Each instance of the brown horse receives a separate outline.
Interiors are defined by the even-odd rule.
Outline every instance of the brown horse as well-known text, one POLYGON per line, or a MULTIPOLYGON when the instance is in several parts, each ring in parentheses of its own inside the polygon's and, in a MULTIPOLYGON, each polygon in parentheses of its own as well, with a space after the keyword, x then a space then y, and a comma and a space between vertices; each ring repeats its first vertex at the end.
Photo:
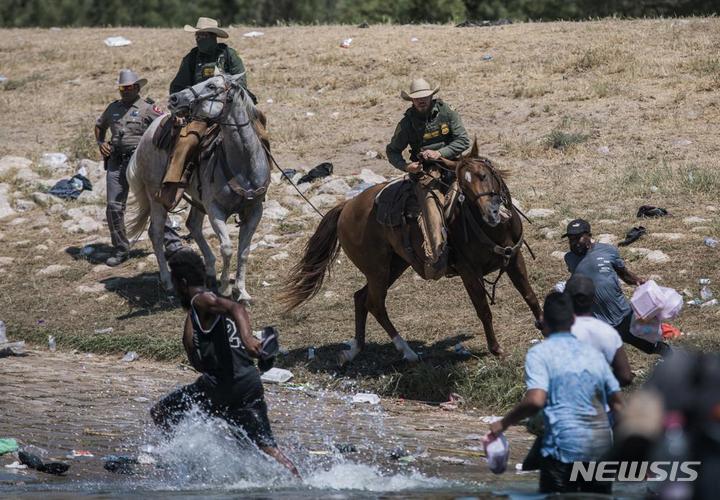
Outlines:
MULTIPOLYGON (((385 301, 389 288, 410 265, 424 278, 424 265, 415 255, 424 255, 418 250, 419 238, 414 237, 415 256, 405 245, 400 231, 377 223, 375 197, 385 184, 368 189, 349 201, 337 205, 326 214, 306 245, 303 258, 291 271, 282 299, 290 310, 309 300, 319 292, 326 274, 341 248, 367 279, 367 284, 354 294, 355 314, 355 340, 350 342, 350 349, 342 352, 339 358, 340 364, 350 361, 364 348, 367 314, 371 313, 389 335, 406 360, 417 361, 418 357, 400 335, 388 316, 385 301)), ((500 173, 488 159, 478 157, 476 142, 470 153, 457 162, 455 172, 461 193, 450 214, 448 225, 448 243, 451 249, 451 264, 460 276, 484 328, 489 350, 496 355, 503 354, 495 335, 483 276, 498 270, 506 273, 538 320, 542 311, 528 279, 524 259, 520 249, 523 242, 522 221, 511 201, 510 193, 500 173)))

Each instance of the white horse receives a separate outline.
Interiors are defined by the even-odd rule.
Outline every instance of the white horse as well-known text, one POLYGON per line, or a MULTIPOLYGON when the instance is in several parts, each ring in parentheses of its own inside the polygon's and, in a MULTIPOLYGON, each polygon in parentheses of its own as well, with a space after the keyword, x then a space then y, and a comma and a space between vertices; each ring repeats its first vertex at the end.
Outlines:
MULTIPOLYGON (((169 106, 172 112, 188 112, 191 118, 220 124, 223 143, 209 157, 201 159, 199 169, 193 174, 187 192, 204 210, 192 206, 186 225, 204 257, 208 279, 212 283, 216 283, 215 256, 203 235, 202 228, 206 213, 219 240, 223 263, 219 292, 227 297, 231 294, 239 301, 250 300, 245 281, 247 258, 252 237, 262 216, 264 196, 270 181, 270 164, 255 126, 259 114, 240 82, 241 75, 226 75, 220 74, 187 89, 171 95, 169 99, 169 106), (234 286, 230 289, 229 272, 234 246, 229 236, 226 221, 232 214, 238 214, 241 223, 239 233, 237 267, 234 286)), ((163 248, 163 228, 168 212, 153 196, 160 189, 168 160, 168 152, 155 146, 152 139, 162 120, 158 117, 145 132, 128 166, 127 178, 137 203, 131 207, 132 219, 128 225, 130 238, 142 232, 149 216, 151 223, 148 231, 157 260, 162 284, 168 292, 173 288, 163 248)))

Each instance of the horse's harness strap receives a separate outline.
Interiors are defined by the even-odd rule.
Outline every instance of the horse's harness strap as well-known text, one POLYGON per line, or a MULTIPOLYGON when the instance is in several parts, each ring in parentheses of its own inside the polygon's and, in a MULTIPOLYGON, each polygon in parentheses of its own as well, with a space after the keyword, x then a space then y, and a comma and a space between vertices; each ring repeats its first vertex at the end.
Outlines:
POLYGON ((230 170, 225 157, 224 151, 220 151, 217 155, 218 161, 220 164, 223 174, 228 181, 228 186, 237 194, 247 200, 251 200, 265 195, 267 191, 270 179, 268 178, 265 184, 254 189, 248 189, 243 187, 237 180, 230 170))

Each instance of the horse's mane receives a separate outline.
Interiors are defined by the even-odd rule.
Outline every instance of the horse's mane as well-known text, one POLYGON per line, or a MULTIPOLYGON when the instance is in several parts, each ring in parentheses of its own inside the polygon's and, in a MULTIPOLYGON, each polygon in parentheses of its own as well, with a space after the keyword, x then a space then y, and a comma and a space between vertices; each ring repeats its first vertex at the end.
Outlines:
POLYGON ((246 89, 241 87, 239 93, 242 98, 242 102, 245 108, 247 114, 259 139, 267 146, 269 143, 269 135, 266 126, 266 117, 255 105, 250 97, 249 93, 246 89))

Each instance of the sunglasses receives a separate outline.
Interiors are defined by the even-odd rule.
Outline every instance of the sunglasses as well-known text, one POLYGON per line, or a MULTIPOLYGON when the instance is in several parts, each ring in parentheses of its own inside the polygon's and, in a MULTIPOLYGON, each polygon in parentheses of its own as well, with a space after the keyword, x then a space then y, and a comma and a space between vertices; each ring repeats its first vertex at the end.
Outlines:
POLYGON ((134 84, 132 85, 120 85, 118 88, 120 92, 126 92, 131 91, 133 90, 135 85, 134 84))

